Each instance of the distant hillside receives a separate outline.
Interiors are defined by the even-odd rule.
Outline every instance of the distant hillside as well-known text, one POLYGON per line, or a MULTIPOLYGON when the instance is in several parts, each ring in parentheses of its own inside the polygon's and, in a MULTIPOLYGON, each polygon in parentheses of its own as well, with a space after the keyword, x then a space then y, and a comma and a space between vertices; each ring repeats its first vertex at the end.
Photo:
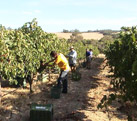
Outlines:
MULTIPOLYGON (((91 39, 100 40, 103 36, 104 35, 98 32, 89 32, 87 33, 81 33, 81 35, 82 35, 84 39, 91 39)), ((60 38, 62 38, 69 39, 72 34, 73 33, 66 33, 56 32, 58 33, 54 33, 60 38)))

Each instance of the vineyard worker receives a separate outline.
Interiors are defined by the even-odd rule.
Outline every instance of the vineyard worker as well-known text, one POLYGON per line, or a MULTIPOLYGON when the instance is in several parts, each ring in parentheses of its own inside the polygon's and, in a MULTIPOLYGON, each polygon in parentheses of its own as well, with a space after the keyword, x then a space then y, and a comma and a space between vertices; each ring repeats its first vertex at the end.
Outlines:
POLYGON ((63 85, 63 88, 62 93, 67 93, 67 89, 68 83, 67 77, 68 73, 70 70, 69 64, 67 59, 63 54, 55 52, 56 51, 51 51, 50 56, 54 58, 55 60, 53 65, 58 65, 61 70, 60 76, 59 77, 57 81, 58 84, 57 84, 60 88, 62 82, 63 85))
POLYGON ((89 50, 87 48, 86 51, 86 60, 87 62, 87 58, 90 54, 89 50))
POLYGON ((92 49, 90 49, 88 50, 90 51, 86 50, 86 56, 87 64, 87 68, 90 69, 91 65, 91 64, 93 53, 92 49))
POLYGON ((92 61, 93 53, 92 49, 91 48, 89 51, 90 53, 90 57, 92 61))
POLYGON ((73 46, 71 46, 70 49, 70 51, 68 55, 67 56, 69 59, 69 66, 71 67, 71 71, 75 71, 76 70, 77 56, 77 52, 75 51, 73 46))
POLYGON ((86 49, 86 67, 88 67, 89 63, 88 65, 90 53, 89 49, 86 49))

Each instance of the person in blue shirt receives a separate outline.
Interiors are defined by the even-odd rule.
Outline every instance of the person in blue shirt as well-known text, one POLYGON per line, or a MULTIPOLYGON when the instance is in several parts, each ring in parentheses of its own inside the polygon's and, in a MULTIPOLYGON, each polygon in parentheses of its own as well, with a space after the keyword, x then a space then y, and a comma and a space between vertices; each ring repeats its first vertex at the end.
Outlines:
POLYGON ((92 49, 88 49, 90 50, 86 49, 86 66, 89 70, 91 67, 91 62, 93 53, 92 49))
POLYGON ((90 52, 87 48, 86 51, 86 59, 90 54, 90 52))

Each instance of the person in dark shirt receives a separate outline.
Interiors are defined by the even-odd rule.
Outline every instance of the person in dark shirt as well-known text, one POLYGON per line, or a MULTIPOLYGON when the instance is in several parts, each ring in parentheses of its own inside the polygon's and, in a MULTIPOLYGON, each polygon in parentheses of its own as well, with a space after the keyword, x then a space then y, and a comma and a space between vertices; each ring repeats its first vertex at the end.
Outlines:
POLYGON ((90 50, 86 49, 86 66, 89 70, 91 68, 90 65, 91 67, 92 54, 93 54, 92 49, 88 49, 90 50))
POLYGON ((87 48, 86 51, 86 59, 90 54, 90 52, 87 48))

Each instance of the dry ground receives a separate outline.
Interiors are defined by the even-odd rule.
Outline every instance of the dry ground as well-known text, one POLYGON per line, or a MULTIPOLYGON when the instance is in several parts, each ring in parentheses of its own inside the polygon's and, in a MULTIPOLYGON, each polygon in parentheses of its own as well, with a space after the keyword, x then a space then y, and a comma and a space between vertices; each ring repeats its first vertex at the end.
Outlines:
POLYGON ((8 88, 8 87, 2 89, 4 97, 2 99, 2 105, 0 109, 0 121, 29 121, 29 117, 30 107, 31 103, 48 104, 48 103, 53 104, 54 108, 54 116, 53 121, 127 121, 126 111, 122 110, 118 110, 120 106, 120 104, 119 103, 115 101, 109 108, 109 114, 105 109, 99 110, 98 111, 97 106, 104 94, 108 95, 111 91, 109 84, 110 83, 110 79, 106 77, 108 74, 109 68, 107 67, 104 69, 105 64, 104 59, 104 55, 100 55, 100 56, 92 61, 91 68, 92 69, 88 70, 84 68, 80 68, 80 71, 82 75, 82 77, 80 81, 72 81, 70 77, 69 76, 69 81, 68 94, 61 94, 61 98, 59 99, 52 99, 50 96, 50 89, 53 83, 56 81, 57 75, 54 75, 51 81, 49 82, 44 82, 46 83, 39 82, 35 83, 35 92, 32 94, 29 93, 29 88, 25 89, 8 88))
MULTIPOLYGON (((91 32, 87 33, 81 33, 81 35, 82 35, 84 39, 89 39, 100 40, 103 36, 103 34, 96 32, 91 32)), ((58 33, 54 33, 60 38, 62 38, 69 39, 72 34, 73 33, 66 33, 56 32, 58 33)))

